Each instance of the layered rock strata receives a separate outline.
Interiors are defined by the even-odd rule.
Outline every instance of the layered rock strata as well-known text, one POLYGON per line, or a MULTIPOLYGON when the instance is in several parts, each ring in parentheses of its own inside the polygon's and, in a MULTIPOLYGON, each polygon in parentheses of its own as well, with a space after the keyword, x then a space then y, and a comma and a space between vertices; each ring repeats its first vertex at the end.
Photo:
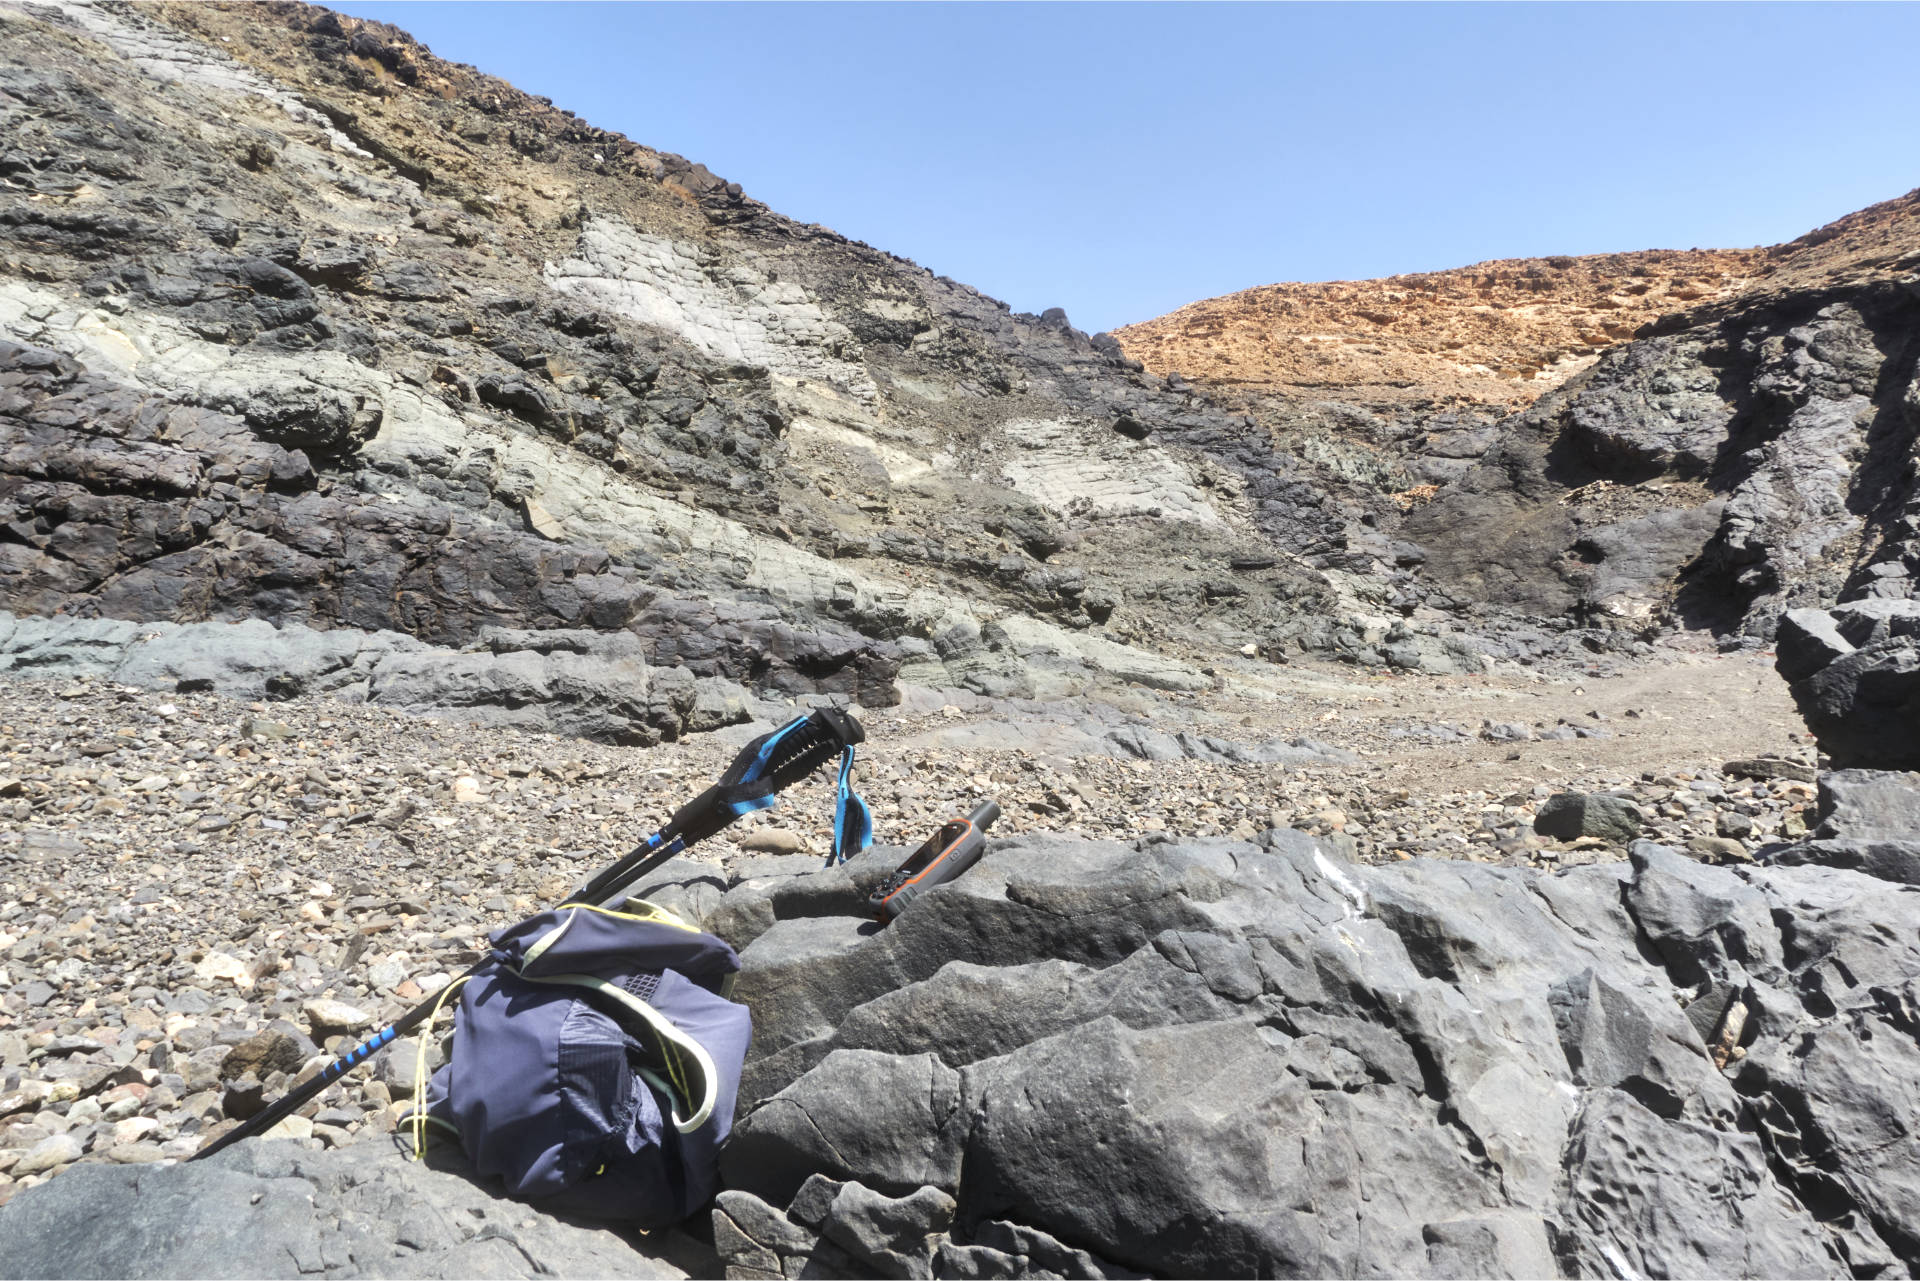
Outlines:
POLYGON ((1187 390, 1171 388, 1055 314, 1026 316, 898 258, 780 217, 696 164, 652 151, 431 53, 396 30, 303 6, 6 6, 0 110, 10 141, 0 176, 0 501, 6 551, 0 606, 147 621, 264 618, 322 628, 393 629, 437 645, 469 646, 486 627, 626 630, 640 638, 647 661, 771 690, 891 702, 896 680, 1047 697, 1117 680, 1196 690, 1211 683, 1184 654, 1242 648, 1282 619, 1326 610, 1340 586, 1286 554, 1323 537, 1322 499, 1249 440, 1251 467, 1214 456, 1246 423, 1187 390))
POLYGON ((1280 286, 1201 304, 1121 334, 1128 351, 1252 414, 1279 453, 1323 488, 1328 539, 1315 563, 1394 583, 1379 601, 1410 618, 1446 617, 1496 636, 1530 624, 1604 632, 1642 639, 1676 630, 1709 630, 1731 644, 1765 644, 1787 610, 1914 595, 1920 389, 1920 193, 1909 193, 1770 250, 1486 264, 1454 273, 1334 286, 1280 286), (1539 344, 1576 299, 1636 280, 1644 291, 1609 295, 1618 325, 1575 340, 1570 329, 1529 361, 1512 353, 1539 344), (1281 351, 1358 353, 1312 377, 1276 355, 1225 363, 1245 343, 1281 351), (1525 376, 1505 393, 1460 379, 1498 367, 1525 376), (1384 378, 1404 347, 1428 362, 1384 378))

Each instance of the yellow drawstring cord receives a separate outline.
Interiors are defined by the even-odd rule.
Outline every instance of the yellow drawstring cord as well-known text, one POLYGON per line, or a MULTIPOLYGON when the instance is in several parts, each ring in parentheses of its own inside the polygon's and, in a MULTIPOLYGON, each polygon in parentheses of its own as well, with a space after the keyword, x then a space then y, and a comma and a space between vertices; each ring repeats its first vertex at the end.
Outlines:
MULTIPOLYGON (((429 1120, 425 1100, 427 1073, 426 1069, 428 1038, 441 1010, 454 991, 464 984, 470 976, 461 976, 442 990, 419 1034, 414 1080, 414 1109, 410 1118, 414 1132, 414 1160, 423 1160, 425 1128, 429 1120)), ((628 900, 646 909, 644 913, 622 912, 585 903, 565 903, 555 910, 582 909, 622 919, 653 921, 696 933, 696 928, 669 910, 645 900, 628 900)), ((677 1061, 677 1049, 656 1031, 656 1037, 662 1042, 663 1056, 670 1075, 684 1098, 689 1092, 684 1077, 684 1070, 677 1061)))
POLYGON ((418 1036, 414 1082, 414 1110, 411 1117, 414 1133, 414 1160, 424 1159, 425 1129, 428 1119, 426 1102, 427 1052, 431 1031, 439 1013, 453 992, 465 983, 470 976, 462 976, 447 985, 441 992, 418 1036))
POLYGON ((689 923, 670 910, 645 900, 632 899, 627 901, 645 908, 646 912, 625 912, 585 903, 564 903, 554 910, 582 909, 619 919, 654 922, 664 924, 690 932, 698 932, 698 927, 689 923))

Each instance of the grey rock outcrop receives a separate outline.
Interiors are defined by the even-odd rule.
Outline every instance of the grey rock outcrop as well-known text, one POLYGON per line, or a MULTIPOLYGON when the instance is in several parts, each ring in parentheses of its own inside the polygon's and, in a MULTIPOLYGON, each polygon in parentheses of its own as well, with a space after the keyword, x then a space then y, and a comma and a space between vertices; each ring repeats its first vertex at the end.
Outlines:
MULTIPOLYGON (((402 1164, 375 1144, 321 1154, 254 1144, 201 1166, 78 1166, 0 1208, 0 1266, 10 1275, 366 1275, 671 1274, 671 1266, 738 1276, 1537 1275, 1907 1276, 1920 1262, 1920 1161, 1905 1123, 1920 1107, 1920 1054, 1910 1030, 1920 975, 1920 890, 1827 865, 1710 867, 1652 842, 1635 842, 1628 861, 1546 873, 1451 861, 1349 866, 1302 833, 1275 831, 1257 841, 1101 843, 1055 837, 998 841, 972 873, 926 896, 884 930, 850 912, 903 851, 879 848, 826 873, 791 874, 775 860, 745 867, 734 886, 668 866, 643 890, 744 946, 738 996, 756 1009, 756 1036, 712 1227, 717 1260, 669 1237, 634 1243, 555 1222, 460 1179, 402 1164), (125 1230, 79 1232, 111 1211, 125 1230)), ((1899 779, 1836 779, 1832 812, 1903 824, 1899 779)))
POLYGON ((124 622, 119 620, 18 617, 0 610, 0 672, 43 677, 98 676, 141 688, 187 691, 210 690, 240 697, 282 699, 317 693, 423 715, 435 715, 622 744, 647 744, 750 720, 756 703, 747 691, 720 677, 695 678, 688 670, 649 668, 639 638, 621 632, 484 630, 479 649, 457 651, 431 646, 403 634, 345 629, 319 631, 293 623, 278 627, 264 621, 189 624, 124 622))
POLYGON ((1828 610, 1797 610, 1787 614, 1780 627, 1776 664, 1821 748, 1839 765, 1898 770, 1920 769, 1920 599, 1876 598, 1845 603, 1828 610))
POLYGON ((1190 1274, 1760 1275, 1902 1275, 1920 1260, 1910 1227, 1920 1156, 1894 1136, 1920 1075, 1905 1021, 1920 970, 1920 896, 1859 872, 1821 867, 1715 868, 1643 840, 1627 865, 1586 865, 1553 876, 1450 862, 1348 867, 1297 833, 1272 833, 1261 845, 1223 841, 1104 846, 1054 838, 999 842, 980 866, 881 930, 844 912, 901 852, 883 849, 824 875, 751 880, 704 902, 706 924, 746 945, 740 992, 758 1011, 756 1041, 726 1171, 735 1201, 764 1223, 755 1247, 787 1261, 848 1246, 819 1227, 819 1181, 864 1188, 876 1205, 951 1197, 957 1209, 944 1244, 916 1235, 911 1276, 928 1266, 1017 1268, 981 1251, 996 1223, 1038 1233, 1089 1260, 1073 1275, 1190 1274))
MULTIPOLYGON (((1920 566, 1920 497, 1910 459, 1920 423, 1919 304, 1911 282, 1915 256, 1861 246, 1857 270, 1807 268, 1790 283, 1769 282, 1696 312, 1667 317, 1502 424, 1482 457, 1410 514, 1401 529, 1426 552, 1414 594, 1438 607, 1526 614, 1640 633, 1678 626, 1713 629, 1734 644, 1757 645, 1771 638, 1787 612, 1842 602, 1912 599, 1920 566)), ((1871 211, 1909 227, 1920 198, 1912 194, 1871 211)), ((1796 243, 1772 252, 1791 265, 1796 243)))
POLYGON ((712 1271, 712 1257, 681 1233, 642 1238, 596 1226, 571 1224, 504 1198, 480 1185, 449 1145, 438 1145, 424 1166, 387 1143, 315 1153, 285 1142, 255 1142, 192 1165, 87 1165, 17 1197, 0 1212, 0 1277, 337 1277, 498 1278, 542 1276, 676 1278, 712 1271))
POLYGON ((1891 882, 1920 887, 1920 774, 1902 771, 1844 770, 1823 773, 1819 786, 1819 824, 1806 841, 1771 848, 1766 854, 1770 861, 1784 865, 1815 865, 1855 869, 1891 882))

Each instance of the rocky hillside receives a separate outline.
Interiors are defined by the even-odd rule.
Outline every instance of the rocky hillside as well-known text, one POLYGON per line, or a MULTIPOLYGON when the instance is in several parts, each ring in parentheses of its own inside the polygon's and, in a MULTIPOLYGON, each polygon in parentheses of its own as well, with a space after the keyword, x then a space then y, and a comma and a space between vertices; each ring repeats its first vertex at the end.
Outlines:
MULTIPOLYGON (((1203 386, 1146 368, 1110 336, 1081 334, 1061 315, 1027 316, 895 256, 780 216, 700 166, 609 133, 471 69, 443 62, 400 32, 302 6, 9 7, 0 106, 10 142, 0 169, 0 608, 178 623, 265 618, 285 629, 387 631, 444 650, 552 655, 554 631, 578 632, 565 651, 696 682, 606 732, 642 742, 692 725, 691 697, 737 702, 743 693, 842 696, 888 706, 905 686, 1049 698, 1125 683, 1181 692, 1270 680, 1267 665, 1303 653, 1445 673, 1583 657, 1699 625, 1764 636, 1783 607, 1831 602, 1851 570, 1836 559, 1886 521, 1783 518, 1766 503, 1719 533, 1716 513, 1752 470, 1731 452, 1713 477, 1691 462, 1621 479, 1608 451, 1664 456, 1658 441, 1592 448, 1548 419, 1620 380, 1621 335, 1680 304, 1698 309, 1662 326, 1715 325, 1769 297, 1782 334, 1828 290, 1878 290, 1897 275, 1911 233, 1901 208, 1871 212, 1783 251, 1559 260, 1348 286, 1274 287, 1300 323, 1280 338, 1222 328, 1223 360, 1248 342, 1286 357, 1203 386), (1761 582, 1802 561, 1816 568, 1790 592, 1761 582)), ((1733 379, 1722 404, 1680 410, 1722 424, 1761 413, 1733 379)))
MULTIPOLYGON (((1231 437, 1242 424, 1192 393, 1171 389, 1056 315, 1026 316, 887 253, 781 217, 698 165, 644 148, 468 68, 444 63, 399 31, 296 5, 7 7, 0 79, 0 379, 0 605, 27 612, 184 621, 261 617, 313 629, 389 629, 441 647, 474 647, 493 629, 625 631, 638 639, 643 662, 773 690, 892 702, 898 679, 996 694, 1061 694, 1113 677, 1171 689, 1208 686, 1194 662, 1250 644, 1264 620, 1311 610, 1330 590, 1310 569, 1279 563, 1257 513, 1275 500, 1190 441, 1231 437)), ((1280 495, 1289 528, 1316 521, 1313 495, 1280 495)))
POLYGON ((1769 250, 1509 262, 1384 282, 1269 287, 1112 336, 1021 313, 885 252, 782 217, 698 164, 607 132, 383 27, 303 5, 0 3, 0 1275, 1132 1277, 1145 1275, 1910 1276, 1920 1267, 1919 1041, 1920 734, 1920 192, 1769 250), (832 787, 818 778, 661 869, 643 889, 738 947, 757 1032, 713 1210, 645 1239, 507 1202, 444 1149, 438 1174, 400 1165, 390 1139, 442 1037, 417 1035, 214 1162, 182 1160, 488 953, 487 931, 557 900, 656 826, 768 726, 823 701, 856 702, 879 846, 822 872, 832 787), (980 866, 877 930, 861 896, 940 820, 989 796, 1006 810, 980 866))
POLYGON ((1359 281, 1272 284, 1190 304, 1165 316, 1114 331, 1125 352, 1159 375, 1178 373, 1225 392, 1336 398, 1370 404, 1404 403, 1430 409, 1524 406, 1592 364, 1596 356, 1660 315, 1738 291, 1769 266, 1764 252, 1693 250, 1490 261, 1454 270, 1359 281))
POLYGON ((1471 631, 1503 635, 1517 619, 1551 627, 1612 629, 1611 645, 1688 630, 1710 631, 1730 645, 1766 643, 1786 610, 1863 597, 1912 597, 1920 562, 1915 440, 1920 433, 1920 191, 1760 252, 1637 255, 1492 264, 1439 275, 1321 286, 1276 286, 1197 304, 1119 335, 1129 353, 1181 374, 1255 416, 1277 450, 1315 473, 1342 517, 1346 559, 1377 570, 1393 558, 1413 572, 1391 603, 1410 617, 1446 616, 1471 631))

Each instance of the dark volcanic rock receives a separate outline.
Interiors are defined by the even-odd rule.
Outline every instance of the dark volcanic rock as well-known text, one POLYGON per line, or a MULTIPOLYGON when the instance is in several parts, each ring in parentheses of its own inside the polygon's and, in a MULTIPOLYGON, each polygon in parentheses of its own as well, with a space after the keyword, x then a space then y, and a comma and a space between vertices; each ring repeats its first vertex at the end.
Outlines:
POLYGON ((1920 770, 1920 599, 1873 599, 1842 604, 1828 611, 1796 610, 1782 622, 1777 663, 1802 714, 1823 749, 1838 766, 1899 770, 1920 770))
MULTIPOLYGON (((1032 837, 997 843, 967 876, 924 897, 886 929, 850 914, 861 893, 901 851, 880 851, 828 873, 753 875, 730 891, 678 900, 745 946, 739 995, 755 1007, 758 1034, 714 1220, 714 1247, 735 1275, 1558 1275, 1898 1276, 1920 1264, 1920 1162, 1904 1123, 1920 1106, 1920 1055, 1909 1029, 1920 969, 1920 893, 1855 871, 1817 866, 1712 867, 1642 840, 1630 860, 1547 873, 1449 861, 1349 866, 1298 832, 1261 838, 1120 845, 1032 837)), ((345 1274, 529 1271, 627 1273, 659 1267, 610 1234, 582 1232, 364 1147, 320 1156, 267 1144, 175 1168, 79 1166, 0 1209, 0 1265, 11 1275, 292 1275, 317 1256, 345 1274), (75 1233, 111 1211, 126 1231, 75 1233)), ((1834 811, 1889 812, 1864 792, 1896 781, 1847 778, 1833 792, 1834 811)))
POLYGON ((315 1153, 278 1141, 239 1145, 204 1162, 172 1166, 87 1164, 45 1186, 26 1190, 0 1211, 0 1276, 11 1278, 152 1277, 436 1277, 583 1276, 682 1277, 690 1267, 705 1272, 700 1252, 682 1237, 634 1239, 600 1227, 572 1225, 502 1198, 479 1185, 446 1144, 423 1166, 386 1143, 315 1153))
POLYGON ((1601 793, 1558 793, 1542 803, 1535 817, 1534 828, 1540 834, 1562 840, 1595 837, 1619 844, 1623 844, 1641 835, 1645 818, 1632 802, 1601 793))
MULTIPOLYGON (((773 926, 757 925, 740 986, 764 1019, 726 1177, 796 1227, 818 1230, 817 1175, 897 1201, 937 1189, 956 1199, 955 1227, 935 1257, 985 1265, 984 1223, 1013 1222, 1119 1266, 1181 1275, 1414 1273, 1438 1267, 1460 1274, 1888 1274, 1920 1260, 1906 1224, 1920 1157, 1886 1141, 1888 1120, 1915 1105, 1901 993, 1920 980, 1920 899, 1860 873, 1821 868, 1715 869, 1642 841, 1629 868, 1590 865, 1553 876, 1446 862, 1348 868, 1293 833, 1270 847, 1222 842, 1116 848, 1047 841, 1001 843, 970 876, 934 893, 884 931, 830 914, 833 898, 772 895, 773 926), (1867 1047, 1868 1078, 1846 1083, 1822 1068, 1825 1044, 1867 1047), (1863 975, 1858 986, 1834 985, 1840 964, 1863 975)), ((768 904, 769 887, 742 885, 708 919, 718 929, 751 918, 737 898, 768 904)))
POLYGON ((1920 887, 1920 773, 1844 769, 1820 776, 1819 824, 1809 840, 1768 850, 1768 860, 1785 865, 1811 864, 1858 870, 1891 882, 1920 887))
MULTIPOLYGON (((1909 459, 1920 424, 1919 303, 1911 287, 1912 253, 1901 262, 1860 242, 1861 269, 1826 280, 1810 265, 1797 287, 1773 281, 1692 314, 1665 318, 1654 332, 1604 351, 1596 365, 1505 420, 1479 460, 1406 516, 1403 528, 1428 554, 1413 593, 1443 607, 1467 604, 1638 631, 1675 626, 1712 628, 1747 646, 1770 639, 1785 613, 1845 600, 1896 601, 1920 597, 1920 491, 1909 459)), ((1916 201, 1912 195, 1879 208, 1911 240, 1916 201)), ((1786 652, 1807 642, 1782 636, 1782 663, 1799 664, 1786 652)))

